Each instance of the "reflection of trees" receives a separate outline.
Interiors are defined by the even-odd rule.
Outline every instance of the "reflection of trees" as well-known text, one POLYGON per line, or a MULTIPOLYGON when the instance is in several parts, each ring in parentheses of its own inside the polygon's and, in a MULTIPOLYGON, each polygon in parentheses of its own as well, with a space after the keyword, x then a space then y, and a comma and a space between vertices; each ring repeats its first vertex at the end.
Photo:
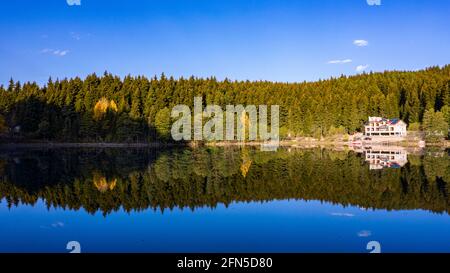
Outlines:
POLYGON ((425 156, 423 160, 423 163, 425 174, 430 181, 431 182, 435 182, 437 178, 438 179, 440 178, 446 181, 450 181, 450 160, 448 160, 448 156, 443 157, 425 156))
POLYGON ((166 154, 162 154, 159 158, 154 165, 154 170, 157 177, 159 179, 163 181, 168 182, 172 177, 172 168, 169 156, 166 154))
POLYGON ((49 205, 74 209, 84 208, 90 212, 100 211, 107 213, 123 207, 126 211, 159 208, 214 206, 220 203, 228 204, 234 201, 264 201, 276 199, 289 199, 319 200, 348 205, 357 205, 368 208, 401 209, 425 209, 437 212, 449 212, 448 185, 450 178, 450 159, 447 155, 437 158, 430 155, 415 158, 414 164, 407 164, 403 169, 388 169, 380 171, 371 171, 358 154, 317 149, 293 151, 281 150, 275 153, 235 149, 210 148, 206 149, 189 149, 158 152, 153 151, 116 149, 63 151, 41 151, 3 155, 1 161, 5 161, 0 182, 0 198, 5 198, 11 206, 21 202, 34 204, 40 197, 49 205), (242 176, 242 165, 251 161, 251 166, 242 176))
POLYGON ((4 174, 4 172, 6 164, 6 160, 0 159, 0 176, 3 176, 4 174))

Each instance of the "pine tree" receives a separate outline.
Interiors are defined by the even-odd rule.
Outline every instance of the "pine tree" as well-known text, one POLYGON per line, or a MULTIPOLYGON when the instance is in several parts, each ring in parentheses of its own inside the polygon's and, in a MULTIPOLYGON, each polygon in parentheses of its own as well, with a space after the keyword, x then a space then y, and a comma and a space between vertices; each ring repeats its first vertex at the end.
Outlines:
POLYGON ((164 140, 168 140, 170 136, 171 125, 171 121, 170 112, 169 108, 165 107, 158 112, 155 118, 155 126, 158 134, 160 138, 164 140))

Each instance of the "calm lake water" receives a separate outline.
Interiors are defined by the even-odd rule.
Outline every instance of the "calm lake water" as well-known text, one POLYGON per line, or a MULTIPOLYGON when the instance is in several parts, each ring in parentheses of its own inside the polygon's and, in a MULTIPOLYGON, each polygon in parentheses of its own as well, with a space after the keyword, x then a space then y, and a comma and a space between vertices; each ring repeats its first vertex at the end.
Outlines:
POLYGON ((366 247, 369 241, 378 241, 382 252, 450 252, 450 203, 448 185, 450 181, 450 157, 445 150, 427 150, 409 153, 400 148, 373 148, 354 151, 337 151, 321 149, 280 149, 276 152, 263 152, 256 149, 216 148, 177 149, 168 151, 121 148, 84 149, 76 148, 0 150, 0 252, 70 252, 65 247, 70 240, 80 242, 82 252, 369 252, 366 247))

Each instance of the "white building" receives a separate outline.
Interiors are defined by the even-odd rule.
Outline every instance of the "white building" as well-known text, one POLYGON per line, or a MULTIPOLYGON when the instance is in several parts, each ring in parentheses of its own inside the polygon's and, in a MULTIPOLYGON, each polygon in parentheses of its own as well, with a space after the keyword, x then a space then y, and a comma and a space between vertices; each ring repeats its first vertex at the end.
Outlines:
POLYGON ((388 119, 380 117, 369 117, 368 121, 365 125, 364 135, 367 137, 376 138, 378 139, 383 138, 389 139, 390 138, 403 138, 407 136, 406 123, 399 119, 388 119))

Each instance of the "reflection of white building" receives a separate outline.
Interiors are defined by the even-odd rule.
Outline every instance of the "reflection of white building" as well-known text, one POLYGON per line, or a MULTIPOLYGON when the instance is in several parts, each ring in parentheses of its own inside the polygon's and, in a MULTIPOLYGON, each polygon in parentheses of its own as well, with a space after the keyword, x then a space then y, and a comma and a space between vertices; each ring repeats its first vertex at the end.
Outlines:
POLYGON ((378 117, 369 117, 368 121, 365 125, 364 136, 377 139, 388 139, 401 138, 406 137, 407 133, 406 127, 407 127, 406 123, 401 120, 397 119, 389 119, 378 117))
POLYGON ((371 147, 364 151, 366 163, 367 161, 370 165, 371 170, 387 168, 399 168, 404 166, 407 162, 407 153, 405 149, 401 147, 397 147, 382 146, 378 147, 371 147))

